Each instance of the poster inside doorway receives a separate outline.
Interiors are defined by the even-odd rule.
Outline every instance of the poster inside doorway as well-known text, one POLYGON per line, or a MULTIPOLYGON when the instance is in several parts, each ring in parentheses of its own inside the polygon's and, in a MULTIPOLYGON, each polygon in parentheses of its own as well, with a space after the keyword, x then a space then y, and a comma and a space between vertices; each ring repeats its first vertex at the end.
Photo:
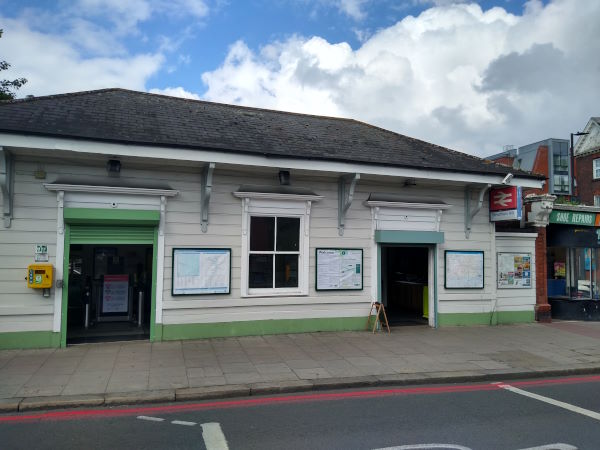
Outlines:
POLYGON ((128 313, 129 306, 128 302, 129 298, 129 275, 125 274, 121 274, 117 275, 104 275, 102 305, 102 313, 128 313))
POLYGON ((363 290, 363 249, 323 248, 316 248, 316 290, 363 290))
POLYGON ((498 274, 498 288, 531 288, 531 254, 527 253, 498 253, 498 261, 497 266, 498 274))

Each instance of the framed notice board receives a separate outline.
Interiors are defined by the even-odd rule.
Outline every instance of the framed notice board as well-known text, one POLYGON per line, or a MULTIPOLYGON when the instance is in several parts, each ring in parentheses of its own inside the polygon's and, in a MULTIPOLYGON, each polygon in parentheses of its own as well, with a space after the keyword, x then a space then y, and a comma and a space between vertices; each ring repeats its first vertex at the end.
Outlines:
POLYGON ((445 250, 445 289, 484 289, 484 251, 459 251, 445 250))
POLYGON ((316 248, 316 291, 335 290, 363 290, 363 250, 350 248, 316 248))
POLYGON ((531 277, 531 253, 498 253, 497 258, 497 288, 532 288, 531 277))
POLYGON ((230 294, 231 281, 231 248, 174 248, 172 261, 172 295, 230 294))

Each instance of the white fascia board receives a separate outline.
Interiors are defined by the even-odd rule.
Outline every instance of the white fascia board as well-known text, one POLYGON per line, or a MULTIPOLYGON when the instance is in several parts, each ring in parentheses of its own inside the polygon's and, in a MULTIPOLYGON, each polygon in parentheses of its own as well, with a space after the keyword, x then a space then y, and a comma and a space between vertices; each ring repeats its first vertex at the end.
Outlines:
POLYGON ((44 183, 45 188, 50 191, 81 192, 108 193, 117 194, 140 195, 174 197, 180 192, 176 190, 167 190, 147 188, 132 188, 128 187, 106 186, 84 185, 58 184, 52 183, 44 183))
POLYGON ((537 238, 538 234, 539 233, 530 233, 516 232, 514 233, 510 232, 495 232, 495 237, 498 238, 502 238, 523 239, 533 239, 537 238))
POLYGON ((452 205, 444 203, 437 204, 429 203, 419 203, 397 202, 375 201, 365 201, 364 204, 370 207, 381 207, 398 208, 421 209, 437 210, 442 209, 449 209, 452 205))
POLYGON ((279 200, 311 201, 318 201, 324 198, 323 196, 319 195, 304 195, 273 193, 247 192, 238 191, 233 193, 233 195, 238 198, 264 199, 279 200))
MULTIPOLYGON (((214 150, 183 149, 163 146, 154 146, 134 145, 86 140, 59 138, 5 133, 0 133, 0 146, 46 150, 59 150, 80 153, 105 155, 109 157, 131 157, 166 160, 165 159, 194 162, 239 165, 307 170, 318 172, 357 173, 372 175, 437 180, 473 184, 482 184, 503 185, 504 174, 477 174, 461 172, 395 167, 319 160, 315 165, 315 160, 273 157, 214 150)), ((542 180, 515 177, 509 185, 530 188, 543 188, 542 180)))

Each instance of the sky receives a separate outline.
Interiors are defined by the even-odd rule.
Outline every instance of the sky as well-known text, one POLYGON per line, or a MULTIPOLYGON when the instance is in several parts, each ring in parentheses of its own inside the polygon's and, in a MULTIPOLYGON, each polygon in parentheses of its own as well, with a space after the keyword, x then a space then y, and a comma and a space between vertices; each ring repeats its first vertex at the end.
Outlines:
POLYGON ((13 65, 0 78, 27 77, 28 83, 17 92, 20 98, 114 87, 240 105, 356 119, 443 146, 479 156, 501 152, 506 145, 520 146, 552 137, 569 139, 569 133, 583 129, 591 116, 600 116, 600 0, 485 0, 474 2, 439 0, 0 0, 0 57, 13 65))

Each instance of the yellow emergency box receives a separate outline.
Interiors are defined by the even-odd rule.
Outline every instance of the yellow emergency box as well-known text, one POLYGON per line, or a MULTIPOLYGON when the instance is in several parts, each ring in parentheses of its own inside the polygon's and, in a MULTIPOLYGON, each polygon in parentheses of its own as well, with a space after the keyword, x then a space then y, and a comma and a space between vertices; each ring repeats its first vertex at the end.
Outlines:
POLYGON ((53 273, 53 268, 52 264, 32 264, 28 266, 27 287, 29 288, 44 289, 48 289, 52 287, 53 273))

